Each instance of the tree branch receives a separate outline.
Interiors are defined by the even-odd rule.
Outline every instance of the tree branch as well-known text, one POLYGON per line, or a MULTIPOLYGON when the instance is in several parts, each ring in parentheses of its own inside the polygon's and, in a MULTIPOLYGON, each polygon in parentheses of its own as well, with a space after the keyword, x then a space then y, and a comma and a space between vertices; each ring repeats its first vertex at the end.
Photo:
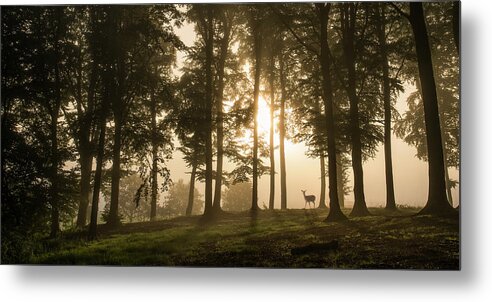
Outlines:
POLYGON ((319 53, 313 48, 309 45, 304 42, 295 32, 284 18, 285 16, 280 12, 271 4, 269 4, 269 6, 274 12, 277 15, 280 20, 289 31, 299 43, 303 46, 309 51, 313 52, 316 56, 319 56, 319 53))
POLYGON ((389 2, 390 5, 399 13, 403 16, 407 18, 410 22, 411 18, 410 20, 410 15, 401 10, 397 5, 392 2, 389 2))

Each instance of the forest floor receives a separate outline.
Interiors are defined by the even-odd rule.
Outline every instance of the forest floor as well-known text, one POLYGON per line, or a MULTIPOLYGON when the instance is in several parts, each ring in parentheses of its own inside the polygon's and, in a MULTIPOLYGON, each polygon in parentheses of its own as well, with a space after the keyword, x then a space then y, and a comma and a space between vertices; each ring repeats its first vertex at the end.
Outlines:
POLYGON ((456 270, 460 268, 459 220, 458 215, 450 217, 415 216, 416 209, 402 209, 398 212, 389 212, 379 208, 370 208, 372 216, 351 219, 341 223, 327 223, 323 221, 329 210, 300 209, 283 211, 261 211, 253 218, 249 212, 239 213, 224 213, 215 222, 203 223, 198 216, 151 222, 126 224, 116 229, 110 230, 101 225, 98 240, 86 242, 84 232, 68 232, 61 239, 46 241, 42 253, 33 256, 31 263, 43 264, 99 265, 150 266, 238 267, 312 268, 365 269, 437 269, 456 270))

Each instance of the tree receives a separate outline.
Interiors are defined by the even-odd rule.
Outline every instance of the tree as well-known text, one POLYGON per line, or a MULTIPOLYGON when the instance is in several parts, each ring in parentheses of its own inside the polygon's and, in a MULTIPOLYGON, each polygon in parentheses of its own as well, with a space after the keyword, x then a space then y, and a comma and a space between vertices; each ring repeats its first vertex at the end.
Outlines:
POLYGON ((214 89, 213 78, 213 69, 214 31, 215 10, 212 5, 202 5, 198 4, 192 6, 188 14, 191 20, 196 20, 196 28, 198 33, 201 37, 205 54, 205 61, 204 65, 205 75, 205 94, 203 110, 203 125, 205 137, 205 184, 205 207, 204 216, 210 218, 214 214, 212 210, 213 204, 213 188, 212 184, 213 178, 213 155, 212 132, 212 114, 214 89))
POLYGON ((253 168, 252 200, 251 210, 254 212, 258 210, 258 178, 259 174, 258 167, 258 152, 259 148, 258 137, 258 108, 260 84, 260 79, 262 68, 263 33, 263 22, 259 5, 250 5, 248 12, 248 19, 251 38, 253 42, 254 68, 254 80, 253 103, 253 121, 254 125, 253 130, 253 168))
POLYGON ((334 108, 333 99, 331 71, 330 52, 328 41, 328 35, 327 31, 329 14, 331 8, 331 4, 316 4, 317 12, 319 17, 320 31, 320 54, 319 58, 322 72, 322 76, 323 98, 325 110, 327 143, 328 149, 329 192, 330 202, 330 211, 325 221, 339 221, 346 220, 346 217, 341 210, 338 198, 338 186, 336 168, 337 167, 335 137, 335 129, 333 109, 334 108))
MULTIPOLYGON (((427 24, 430 37, 431 52, 435 77, 438 102, 438 106, 441 128, 441 136, 443 140, 443 153, 445 168, 445 178, 448 201, 453 204, 451 189, 458 183, 449 178, 448 169, 452 167, 459 167, 459 63, 459 58, 456 54, 456 48, 452 38, 454 33, 453 28, 452 7, 451 3, 442 3, 444 4, 427 6, 427 24)), ((407 99, 408 109, 396 124, 396 134, 409 144, 416 147, 416 156, 420 159, 427 161, 427 151, 422 91, 416 66, 409 68, 408 76, 415 82, 417 89, 407 99)), ((415 59, 411 61, 416 65, 415 59)))
POLYGON ((89 39, 93 39, 90 29, 90 17, 91 11, 88 7, 76 10, 67 9, 65 13, 73 20, 68 25, 66 36, 67 40, 72 41, 67 48, 67 64, 64 65, 61 72, 67 81, 67 95, 71 103, 68 107, 73 107, 73 110, 64 107, 64 116, 68 123, 78 155, 78 161, 80 168, 80 187, 78 211, 76 225, 80 228, 84 227, 87 222, 87 214, 91 190, 91 177, 94 152, 96 124, 95 111, 96 94, 99 87, 100 79, 99 64, 91 54, 90 43, 89 39))
POLYGON ((250 206, 250 200, 249 196, 251 196, 252 184, 251 182, 241 182, 243 183, 238 183, 230 186, 224 193, 224 210, 229 211, 246 211, 250 206))
POLYGON ((386 187, 386 209, 391 210, 396 210, 396 206, 393 177, 392 155, 391 134, 391 119, 392 115, 391 110, 391 93, 390 88, 389 67, 387 46, 386 37, 386 20, 385 5, 380 3, 376 9, 376 16, 378 24, 377 32, 379 45, 379 50, 381 58, 382 70, 384 113, 384 147, 385 165, 386 187))
MULTIPOLYGON (((173 218, 171 217, 181 216, 185 214, 188 202, 188 195, 190 187, 189 184, 185 184, 183 180, 179 179, 177 182, 171 185, 164 203, 163 207, 159 208, 158 214, 162 217, 173 218)), ((196 215, 202 214, 204 201, 200 198, 201 196, 196 188, 194 191, 194 203, 195 205, 191 214, 196 215)))
POLYGON ((422 95, 424 108, 427 148, 429 168, 429 186, 428 199, 425 207, 421 210, 420 214, 443 214, 451 212, 452 208, 447 199, 444 172, 444 163, 442 142, 437 98, 431 53, 422 3, 410 3, 410 14, 407 15, 414 33, 420 82, 422 86, 422 95))
POLYGON ((217 80, 216 89, 216 98, 215 102, 216 112, 216 142, 217 158, 213 207, 215 212, 221 212, 221 196, 223 180, 224 143, 224 101, 225 79, 226 74, 225 71, 227 60, 230 56, 230 45, 234 38, 235 30, 237 26, 238 18, 238 11, 230 6, 221 5, 217 10, 218 15, 218 32, 216 36, 221 38, 218 41, 219 46, 218 53, 216 76, 217 80))
POLYGON ((98 104, 97 115, 97 121, 99 129, 99 133, 97 141, 96 162, 92 199, 90 222, 88 235, 88 239, 92 240, 96 239, 97 233, 97 227, 99 200, 101 190, 102 178, 102 171, 104 163, 106 138, 107 119, 109 115, 111 95, 114 90, 114 70, 111 66, 111 52, 108 44, 112 42, 107 39, 113 33, 108 31, 112 29, 114 20, 109 17, 109 14, 105 14, 104 9, 91 9, 90 22, 91 29, 93 36, 90 42, 90 48, 95 61, 100 62, 101 66, 101 78, 104 84, 102 88, 100 100, 98 104))

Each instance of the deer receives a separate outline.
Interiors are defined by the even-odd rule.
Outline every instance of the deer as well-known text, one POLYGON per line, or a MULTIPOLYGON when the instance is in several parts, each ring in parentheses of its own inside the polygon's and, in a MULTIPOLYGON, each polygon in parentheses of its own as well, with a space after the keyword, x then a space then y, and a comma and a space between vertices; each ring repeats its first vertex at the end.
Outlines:
POLYGON ((307 195, 305 194, 306 190, 301 190, 301 191, 303 194, 305 201, 305 207, 306 209, 306 204, 314 203, 313 204, 314 207, 315 205, 315 201, 316 197, 313 195, 307 195))

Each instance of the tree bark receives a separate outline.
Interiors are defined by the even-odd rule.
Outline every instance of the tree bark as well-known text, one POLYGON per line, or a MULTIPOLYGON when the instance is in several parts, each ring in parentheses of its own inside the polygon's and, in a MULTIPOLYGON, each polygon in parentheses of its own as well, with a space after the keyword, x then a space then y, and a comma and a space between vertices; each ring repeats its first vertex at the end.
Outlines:
POLYGON ((269 142, 270 164, 270 186, 269 205, 269 209, 272 210, 274 209, 275 192, 275 156, 274 152, 275 148, 274 143, 274 118, 275 108, 274 110, 275 102, 274 100, 275 96, 275 88, 274 84, 275 70, 275 58, 273 50, 269 50, 271 51, 270 64, 270 74, 269 78, 270 94, 270 125, 269 142))
POLYGON ((318 208, 324 209, 327 208, 325 200, 326 184, 326 175, 325 160, 323 152, 320 156, 320 177, 321 181, 320 198, 319 204, 318 208))
POLYGON ((344 184, 343 169, 344 169, 341 155, 337 154, 336 158, 337 162, 337 180, 338 196, 340 208, 344 208, 345 207, 344 203, 345 199, 344 188, 344 184))
POLYGON ((419 214, 445 214, 454 211, 447 199, 446 192, 443 151, 436 87, 430 48, 425 20, 422 3, 416 2, 410 3, 410 14, 409 19, 414 33, 418 65, 420 82, 421 82, 424 111, 429 170, 429 186, 428 199, 426 204, 419 214))
POLYGON ((281 196, 281 209, 284 210, 287 208, 287 192, 286 171, 285 148, 285 105, 286 101, 285 99, 287 94, 286 89, 284 69, 284 58, 282 53, 279 57, 279 65, 281 93, 281 97, 279 123, 279 146, 280 168, 280 174, 281 196))
POLYGON ((61 83, 59 66, 60 62, 60 56, 58 44, 58 39, 61 34, 61 28, 62 8, 58 7, 56 10, 56 14, 57 26, 54 45, 56 54, 55 71, 55 101, 51 109, 50 115, 51 115, 50 133, 51 145, 51 168, 50 166, 51 182, 50 194, 51 200, 51 224, 50 237, 54 238, 59 235, 60 231, 59 210, 59 184, 58 169, 60 162, 58 146, 58 117, 62 101, 61 96, 61 83))
POLYGON ((79 162, 81 169, 80 194, 79 201, 79 205, 76 224, 79 229, 85 226, 87 222, 87 211, 90 200, 92 164, 93 160, 93 147, 91 139, 91 125, 93 120, 94 108, 94 98, 96 82, 98 75, 96 59, 93 60, 89 82, 89 86, 87 96, 87 108, 85 112, 82 109, 82 94, 81 90, 82 80, 82 68, 81 64, 82 60, 80 59, 78 87, 78 99, 77 110, 79 114, 80 123, 79 134, 79 141, 78 145, 79 153, 79 162))
POLYGON ((343 45, 345 64, 348 72, 347 79, 347 89, 350 107, 349 111, 350 117, 350 127, 352 151, 352 165, 354 177, 354 197, 355 199, 354 206, 350 215, 353 216, 364 216, 369 215, 365 201, 362 159, 362 152, 361 137, 359 115, 359 99, 356 92, 355 50, 355 39, 356 13, 356 8, 354 3, 344 3, 342 8, 341 17, 341 25, 343 37, 343 45))
POLYGON ((121 117, 118 117, 119 114, 115 113, 115 119, 114 121, 115 125, 114 142, 112 156, 113 164, 112 162, 111 183, 111 192, 110 209, 107 224, 111 226, 116 226, 120 224, 120 218, 118 214, 119 200, 119 187, 121 175, 121 154, 122 124, 121 117))
POLYGON ((224 78, 225 70, 225 64, 228 54, 230 39, 230 33, 232 24, 227 21, 226 12, 223 12, 223 16, 222 22, 224 30, 222 39, 220 45, 220 55, 217 66, 217 77, 218 81, 217 86, 216 112, 217 120, 217 138, 216 136, 217 144, 217 157, 216 178, 213 205, 214 211, 221 212, 222 175, 223 175, 223 158, 224 152, 223 148, 224 134, 223 105, 225 80, 224 78))
POLYGON ((50 193, 51 201, 51 226, 50 237, 54 238, 59 235, 60 231, 59 214, 59 181, 58 176, 59 154, 58 150, 57 129, 58 110, 59 106, 55 104, 51 116, 51 125, 50 129, 51 145, 51 169, 50 173, 51 175, 50 179, 51 183, 50 193))
POLYGON ((158 178, 158 158, 157 125, 157 113, 155 96, 153 90, 151 96, 151 120, 152 142, 152 155, 151 188, 151 199, 150 220, 154 221, 156 217, 157 205, 158 178))
POLYGON ((253 108, 254 112, 253 116, 254 120, 254 133, 253 156, 253 172, 252 201, 252 205, 251 210, 256 212, 259 208, 258 207, 258 120, 257 122, 258 114, 258 106, 260 78, 261 68, 262 46, 262 38, 260 32, 260 22, 257 21, 253 26, 254 49, 255 59, 254 89, 254 93, 253 108))
MULTIPOLYGON (((99 126, 100 130, 98 141, 97 153, 96 162, 96 167, 94 179, 94 183, 92 199, 91 213, 91 217, 89 229, 89 240, 95 239, 97 235, 97 221, 98 213, 99 197, 102 179, 102 170, 104 155, 104 150, 106 131, 106 106, 103 105, 103 107, 101 111, 100 122, 99 126)), ((108 100, 103 100, 103 102, 108 102, 108 100)))
POLYGON ((384 147, 385 165, 386 187, 386 210, 396 210, 395 194, 394 190, 393 171, 392 159, 391 130, 391 97, 389 73, 388 54, 386 40, 386 29, 385 8, 385 4, 380 3, 379 7, 376 11, 378 19, 378 38, 380 47, 380 51, 382 68, 383 92, 384 114, 384 147))
POLYGON ((91 178, 93 158, 92 151, 93 150, 81 151, 80 149, 80 155, 79 162, 81 169, 80 190, 79 205, 76 224, 79 229, 85 226, 87 221, 87 213, 90 195, 91 187, 91 178))
POLYGON ((343 213, 340 208, 338 197, 336 165, 336 156, 335 129, 333 109, 333 98, 331 78, 331 69, 330 52, 328 42, 328 35, 327 31, 329 14, 331 6, 331 3, 317 3, 315 4, 318 9, 318 15, 320 23, 320 54, 319 58, 321 66, 322 74, 323 98, 325 110, 328 159, 329 185, 330 211, 325 221, 329 222, 346 220, 347 218, 343 213))
POLYGON ((190 178, 189 194, 188 199, 188 204, 186 210, 186 216, 190 216, 192 214, 194 199, 195 182, 197 166, 196 163, 193 163, 192 170, 190 178))
POLYGON ((205 110, 205 121, 204 125, 205 137, 205 167, 206 165, 205 174, 205 207, 204 216, 210 216, 212 213, 212 188, 213 173, 212 130, 212 117, 213 95, 213 77, 212 73, 213 49, 213 9, 211 6, 207 6, 206 10, 207 18, 206 43, 205 41, 206 55, 206 60, 205 64, 206 74, 206 87, 205 110))

